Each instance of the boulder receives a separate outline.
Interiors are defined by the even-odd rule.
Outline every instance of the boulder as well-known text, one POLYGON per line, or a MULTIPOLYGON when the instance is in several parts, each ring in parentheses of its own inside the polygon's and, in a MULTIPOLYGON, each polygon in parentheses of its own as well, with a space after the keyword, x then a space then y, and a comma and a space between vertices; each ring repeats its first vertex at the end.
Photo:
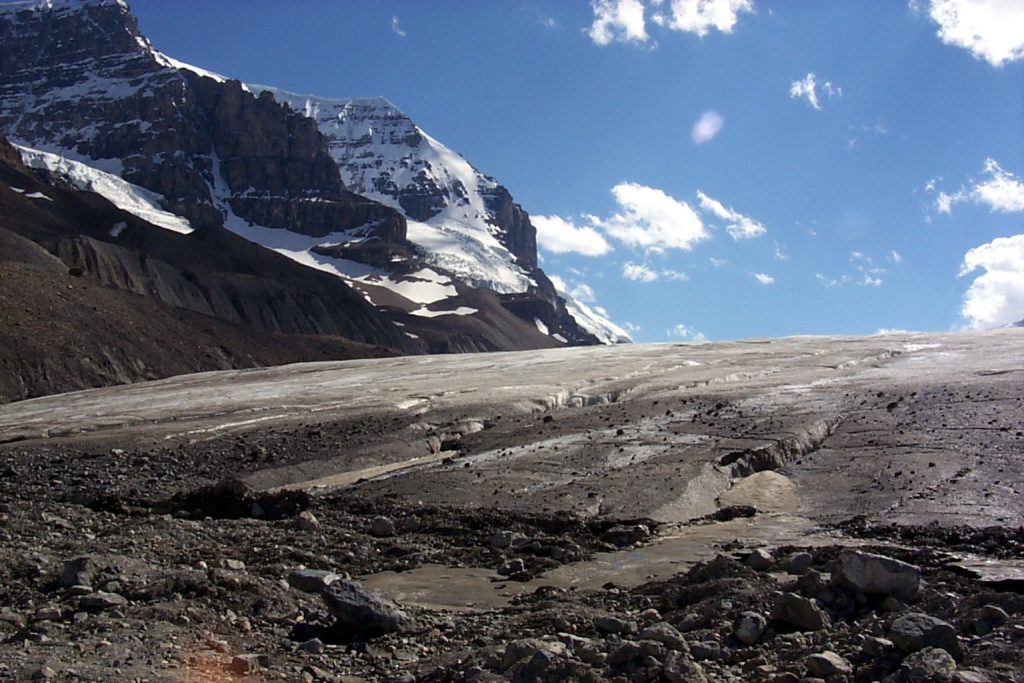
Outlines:
POLYGON ((494 533, 490 539, 490 545, 495 548, 502 549, 526 544, 529 540, 524 533, 505 530, 494 533))
POLYGON ((944 649, 936 647, 926 647, 907 656, 901 664, 897 672, 897 677, 908 682, 926 681, 930 683, 946 683, 953 680, 957 666, 953 657, 944 649))
POLYGON ((766 620, 762 615, 756 612, 749 611, 745 611, 738 616, 733 625, 733 634, 735 638, 745 645, 751 645, 755 643, 760 639, 764 632, 766 627, 766 620))
POLYGON ((889 557, 857 551, 848 550, 841 552, 832 569, 831 582, 835 586, 867 594, 892 596, 900 600, 906 600, 915 596, 920 588, 921 571, 918 567, 889 557))
POLYGON ((816 599, 825 602, 831 602, 834 598, 834 591, 830 585, 824 574, 814 569, 809 569, 796 580, 797 591, 806 597, 816 599))
POLYGON ((962 657, 962 649, 953 626, 945 621, 923 613, 908 613, 894 620, 889 631, 889 639, 902 651, 909 654, 928 647, 934 647, 941 648, 958 660, 962 657))
POLYGON ((619 547, 627 547, 646 540, 650 538, 651 534, 650 528, 644 524, 637 524, 633 525, 618 525, 611 528, 604 532, 599 539, 604 542, 609 543, 619 547))
POLYGON ((784 593, 777 598, 774 604, 771 616, 772 620, 782 622, 802 630, 817 630, 828 628, 831 624, 829 616, 819 608, 814 601, 793 593, 784 593))
POLYGON ((670 650, 681 651, 687 651, 687 646, 682 635, 675 627, 666 622, 658 622, 647 627, 642 630, 639 637, 643 640, 648 640, 657 642, 662 644, 670 650))
POLYGON ((305 510, 300 512, 296 519, 296 526, 299 530, 315 532, 321 531, 321 524, 315 515, 311 511, 305 510))
POLYGON ((662 676, 671 683, 708 683, 709 679, 702 666, 682 653, 672 651, 667 654, 662 669, 662 676))
POLYGON ((295 589, 308 593, 319 594, 328 586, 332 583, 342 578, 339 574, 326 570, 304 569, 297 569, 290 572, 287 578, 288 584, 295 589))
POLYGON ((565 646, 559 642, 529 638, 515 640, 507 642, 502 658, 500 667, 503 672, 522 660, 532 659, 539 651, 556 655, 563 655, 566 651, 565 646))
POLYGON ((637 629, 636 622, 609 615, 599 616, 594 619, 594 624, 597 630, 604 634, 626 634, 635 633, 637 629))
POLYGON ((975 623, 975 630, 978 635, 986 635, 990 633, 995 629, 1007 623, 1009 616, 1006 611, 999 607, 994 605, 985 605, 978 610, 977 617, 975 623))
POLYGON ((795 575, 803 575, 811 566, 813 562, 813 557, 810 552, 802 551, 791 553, 777 563, 776 569, 795 575))
POLYGON ((69 560, 63 563, 61 575, 58 580, 58 585, 63 588, 79 585, 89 586, 90 584, 92 575, 95 571, 95 564, 91 557, 81 557, 69 560))
POLYGON ((524 572, 526 569, 525 561, 520 558, 514 558, 505 562, 495 570, 501 576, 515 576, 524 572))
POLYGON ((750 553, 745 559, 745 564, 752 569, 759 571, 766 571, 774 566, 774 559, 768 550, 761 548, 757 548, 750 553))
POLYGON ((407 630, 413 626, 413 619, 395 603, 372 592, 355 581, 344 579, 340 579, 330 583, 321 593, 327 606, 337 620, 337 625, 344 630, 366 636, 380 635, 407 630))
POLYGON ((816 677, 825 678, 835 674, 848 675, 853 672, 852 664, 846 659, 840 655, 832 651, 825 651, 808 656, 805 662, 807 668, 810 674, 816 677))
POLYGON ((383 516, 377 516, 371 520, 369 532, 372 536, 380 538, 394 536, 396 532, 396 528, 394 523, 390 518, 383 516))
POLYGON ((79 603, 81 607, 88 609, 104 610, 124 605, 128 602, 124 597, 115 593, 101 591, 82 596, 79 603))

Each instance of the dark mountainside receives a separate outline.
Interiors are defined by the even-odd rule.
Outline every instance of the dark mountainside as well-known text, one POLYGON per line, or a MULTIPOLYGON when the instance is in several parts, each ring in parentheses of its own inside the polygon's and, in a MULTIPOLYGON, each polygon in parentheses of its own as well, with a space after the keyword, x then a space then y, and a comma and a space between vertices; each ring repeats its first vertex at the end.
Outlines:
MULTIPOLYGON (((508 295, 470 287, 453 278, 459 296, 452 303, 477 310, 475 315, 437 318, 409 315, 409 304, 373 290, 377 308, 339 278, 301 266, 224 229, 224 209, 260 225, 317 237, 345 230, 358 231, 361 246, 336 255, 378 265, 404 260, 397 272, 414 272, 420 265, 417 248, 406 239, 406 218, 398 211, 347 190, 316 122, 277 102, 269 91, 254 95, 236 81, 222 81, 177 68, 148 45, 126 4, 105 0, 36 6, 26 2, 0 10, 0 133, 30 147, 73 151, 74 156, 111 162, 125 180, 163 195, 163 208, 189 219, 195 231, 186 237, 146 225, 95 197, 52 189, 63 181, 34 170, 34 179, 56 202, 30 201, 4 188, 0 227, 38 245, 57 259, 49 269, 79 272, 86 282, 137 294, 135 319, 169 312, 179 320, 176 333, 139 327, 99 344, 118 361, 52 360, 74 354, 45 334, 15 335, 6 351, 14 378, 5 400, 72 388, 162 376, 171 372, 384 353, 489 351, 552 347, 560 344, 538 330, 537 319, 571 344, 593 344, 598 339, 578 326, 536 263, 535 232, 525 213, 500 186, 491 197, 505 244, 538 283, 531 292, 508 295), (186 363, 157 357, 171 336, 199 345, 216 340, 216 334, 206 340, 184 311, 210 316, 271 353, 256 353, 253 346, 216 354, 207 364, 198 353, 186 363), (136 357, 141 345, 149 345, 157 356, 136 357), (109 230, 118 221, 130 226, 113 237, 109 230), (331 338, 298 342, 298 334, 331 338)), ((82 330, 81 339, 89 338, 91 307, 49 307, 50 315, 72 315, 49 323, 82 330)), ((6 147, 4 172, 26 186, 25 170, 6 147)), ((5 277, 4 288, 29 286, 5 277)))
POLYGON ((153 226, 115 207, 97 194, 67 190, 40 182, 20 161, 16 151, 0 138, 0 390, 0 403, 58 392, 206 370, 260 366, 307 360, 337 359, 418 351, 418 347, 342 282, 259 248, 217 227, 183 236, 153 226), (110 227, 123 223, 116 245, 110 242, 110 227))

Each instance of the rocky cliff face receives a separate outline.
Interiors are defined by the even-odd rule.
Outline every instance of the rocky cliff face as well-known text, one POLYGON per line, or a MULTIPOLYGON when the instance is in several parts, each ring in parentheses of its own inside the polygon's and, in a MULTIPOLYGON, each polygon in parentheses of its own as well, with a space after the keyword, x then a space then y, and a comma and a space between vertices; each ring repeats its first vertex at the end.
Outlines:
POLYGON ((272 228, 285 228, 313 236, 375 223, 384 238, 404 240, 404 220, 398 213, 347 191, 314 123, 266 97, 256 98, 237 82, 208 77, 176 67, 173 61, 153 49, 141 34, 126 4, 112 0, 64 1, 53 3, 23 2, 0 5, 0 124, 8 137, 33 147, 54 150, 116 171, 128 181, 162 194, 166 208, 185 217, 198 226, 223 224, 225 204, 240 217, 272 228))

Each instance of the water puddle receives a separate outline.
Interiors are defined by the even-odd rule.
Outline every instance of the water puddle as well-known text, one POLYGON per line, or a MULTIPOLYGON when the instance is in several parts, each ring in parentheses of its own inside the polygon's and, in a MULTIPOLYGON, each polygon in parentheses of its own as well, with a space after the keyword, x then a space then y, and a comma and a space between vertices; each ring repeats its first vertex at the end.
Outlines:
POLYGON ((737 542, 746 547, 792 545, 807 546, 839 544, 839 537, 821 531, 809 520, 786 513, 769 513, 725 522, 692 525, 671 530, 647 546, 615 552, 596 554, 592 560, 560 566, 526 583, 503 581, 492 571, 484 568, 457 568, 429 565, 401 573, 385 572, 359 577, 363 584, 400 603, 429 609, 461 612, 491 610, 507 606, 517 594, 530 593, 543 586, 595 590, 610 582, 622 587, 633 587, 652 580, 664 579, 685 571, 698 562, 712 559, 722 552, 722 544, 737 542))

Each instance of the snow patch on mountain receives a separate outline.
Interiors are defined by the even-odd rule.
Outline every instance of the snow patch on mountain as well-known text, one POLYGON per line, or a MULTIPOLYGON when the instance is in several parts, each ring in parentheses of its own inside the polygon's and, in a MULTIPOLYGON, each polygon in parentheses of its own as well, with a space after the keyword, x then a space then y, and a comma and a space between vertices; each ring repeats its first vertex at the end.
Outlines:
POLYGON ((78 189, 100 194, 116 206, 156 226, 175 232, 186 234, 193 232, 193 228, 186 219, 159 208, 164 199, 162 195, 130 183, 115 175, 86 164, 55 154, 15 144, 26 166, 47 171, 62 178, 78 189))
MULTIPOLYGON (((408 275, 396 275, 353 260, 333 257, 313 250, 319 247, 355 244, 365 239, 365 231, 361 228, 335 232, 321 237, 315 237, 282 229, 272 228, 257 224, 238 216, 227 200, 233 195, 220 174, 220 159, 212 150, 210 155, 213 181, 210 194, 224 217, 224 226, 241 237, 265 247, 306 266, 332 274, 353 284, 360 283, 386 289, 413 303, 423 305, 435 303, 456 295, 457 291, 451 279, 426 267, 408 275)), ((364 297, 372 304, 376 305, 364 291, 364 297)))
MULTIPOLYGON (((225 83, 230 79, 218 73, 211 71, 180 61, 169 56, 152 47, 148 40, 140 36, 138 39, 140 45, 151 53, 154 58, 160 65, 181 71, 187 71, 202 77, 210 78, 220 83, 225 83)), ((251 92, 245 84, 242 84, 242 89, 247 92, 251 92)))
POLYGON ((461 306, 451 310, 433 310, 425 307, 409 312, 413 315, 420 317, 431 318, 450 315, 462 316, 476 314, 479 309, 461 306))

